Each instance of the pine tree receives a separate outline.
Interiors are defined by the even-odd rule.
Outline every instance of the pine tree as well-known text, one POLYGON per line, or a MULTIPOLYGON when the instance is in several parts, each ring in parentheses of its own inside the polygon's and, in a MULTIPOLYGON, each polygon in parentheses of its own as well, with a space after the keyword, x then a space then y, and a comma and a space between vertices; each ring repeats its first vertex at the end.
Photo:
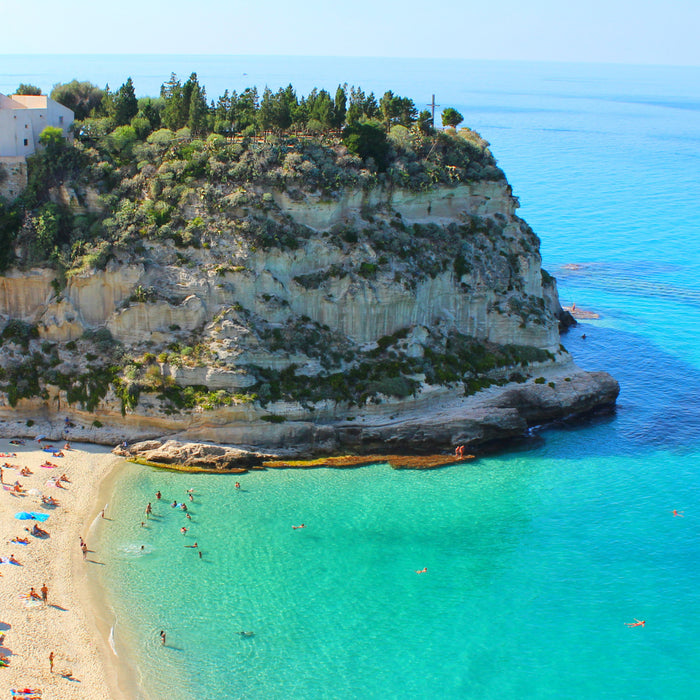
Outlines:
POLYGON ((133 83, 130 76, 126 82, 122 85, 114 96, 113 107, 113 117, 117 126, 129 124, 131 120, 138 112, 138 101, 135 94, 133 83))

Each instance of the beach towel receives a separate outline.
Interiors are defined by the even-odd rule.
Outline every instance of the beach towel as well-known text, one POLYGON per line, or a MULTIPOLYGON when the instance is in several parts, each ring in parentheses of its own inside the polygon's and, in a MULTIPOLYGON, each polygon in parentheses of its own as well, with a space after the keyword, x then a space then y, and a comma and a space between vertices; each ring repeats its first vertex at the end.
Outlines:
POLYGON ((46 513, 36 512, 31 511, 30 514, 34 519, 39 521, 44 522, 50 517, 50 515, 46 513))

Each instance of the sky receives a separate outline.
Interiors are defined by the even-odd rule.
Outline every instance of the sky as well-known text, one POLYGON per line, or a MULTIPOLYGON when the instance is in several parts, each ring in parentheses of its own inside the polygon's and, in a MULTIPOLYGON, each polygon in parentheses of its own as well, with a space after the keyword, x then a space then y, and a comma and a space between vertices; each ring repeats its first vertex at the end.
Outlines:
POLYGON ((34 0, 30 3, 13 0, 0 0, 0 17, 5 28, 0 45, 1 54, 196 54, 413 57, 678 65, 700 66, 700 0, 445 0, 441 3, 418 0, 123 0, 116 2, 73 0, 34 0))

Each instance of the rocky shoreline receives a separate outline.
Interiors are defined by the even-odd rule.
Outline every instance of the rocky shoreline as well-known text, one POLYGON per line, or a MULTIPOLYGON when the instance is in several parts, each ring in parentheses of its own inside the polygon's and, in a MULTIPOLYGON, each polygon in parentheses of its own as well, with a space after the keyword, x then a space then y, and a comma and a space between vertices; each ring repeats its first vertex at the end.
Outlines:
MULTIPOLYGON (((0 435, 7 437, 35 437, 42 434, 55 441, 70 439, 112 445, 128 442, 126 447, 119 446, 113 451, 119 456, 157 465, 219 471, 245 470, 262 466, 266 461, 295 458, 304 459, 342 455, 451 455, 457 445, 464 445, 469 452, 506 445, 509 441, 526 436, 532 427, 565 419, 581 417, 597 410, 613 407, 620 390, 619 383, 606 372, 586 372, 571 364, 554 368, 542 379, 491 387, 466 398, 457 392, 442 395, 430 405, 417 401, 394 406, 395 414, 368 411, 352 420, 330 422, 288 421, 280 425, 267 424, 267 438, 256 430, 257 440, 242 440, 235 443, 201 438, 202 430, 177 433, 170 431, 146 434, 131 430, 125 424, 96 427, 72 412, 51 421, 39 420, 29 427, 25 421, 4 420, 0 425, 0 435)), ((246 425, 227 426, 227 434, 246 434, 246 425)), ((316 466, 329 466, 324 461, 316 466)))

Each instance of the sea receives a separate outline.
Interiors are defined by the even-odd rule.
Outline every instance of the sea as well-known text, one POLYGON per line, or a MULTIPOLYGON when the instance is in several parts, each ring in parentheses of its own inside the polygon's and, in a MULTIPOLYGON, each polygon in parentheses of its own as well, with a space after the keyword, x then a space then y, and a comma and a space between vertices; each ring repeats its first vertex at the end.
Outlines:
POLYGON ((194 71, 212 100, 226 90, 294 85, 300 93, 345 83, 412 97, 420 109, 432 102, 456 108, 486 138, 521 202, 520 214, 540 236, 543 266, 558 279, 562 302, 600 315, 564 333, 561 340, 583 369, 609 371, 622 385, 615 412, 536 429, 528 441, 472 462, 433 471, 395 471, 383 464, 351 470, 264 471, 240 475, 189 475, 124 464, 116 474, 107 513, 91 535, 101 566, 94 572, 110 627, 114 662, 132 684, 132 697, 153 700, 475 699, 696 699, 700 691, 700 250, 700 68, 678 67, 439 60, 201 56, 0 56, 0 92, 11 92, 20 81, 50 87, 75 78, 117 88, 131 75, 138 95, 155 95, 172 71, 185 80, 194 71), (143 515, 147 502, 153 503, 153 517, 143 515))

